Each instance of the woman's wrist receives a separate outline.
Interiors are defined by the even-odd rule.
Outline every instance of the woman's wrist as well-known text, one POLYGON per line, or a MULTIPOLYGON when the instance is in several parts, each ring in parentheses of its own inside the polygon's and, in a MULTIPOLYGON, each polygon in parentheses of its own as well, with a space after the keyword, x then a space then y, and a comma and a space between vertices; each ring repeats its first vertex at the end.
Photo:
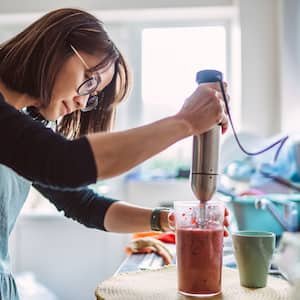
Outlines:
POLYGON ((170 209, 162 207, 157 207, 152 210, 151 217, 151 230, 156 231, 169 231, 170 229, 168 223, 168 215, 170 211, 170 209))
POLYGON ((192 127, 190 123, 179 113, 178 113, 173 116, 169 118, 173 118, 180 128, 181 128, 183 135, 184 138, 187 137, 191 136, 193 133, 192 127))

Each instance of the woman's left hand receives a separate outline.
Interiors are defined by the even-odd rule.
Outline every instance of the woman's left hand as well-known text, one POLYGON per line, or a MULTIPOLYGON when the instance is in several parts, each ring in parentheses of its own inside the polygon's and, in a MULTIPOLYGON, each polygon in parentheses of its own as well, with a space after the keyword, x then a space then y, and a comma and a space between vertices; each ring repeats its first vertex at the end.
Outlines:
POLYGON ((227 208, 225 208, 224 215, 224 228, 225 226, 224 231, 224 237, 228 237, 229 236, 229 232, 228 232, 227 228, 229 225, 229 219, 228 221, 229 212, 227 208))
MULTIPOLYGON (((162 224, 165 231, 174 231, 175 227, 175 217, 174 213, 170 212, 171 213, 163 212, 165 215, 162 216, 162 224)), ((229 212, 227 208, 225 208, 224 213, 224 237, 228 237, 229 235, 227 228, 229 225, 229 219, 228 221, 229 212)))

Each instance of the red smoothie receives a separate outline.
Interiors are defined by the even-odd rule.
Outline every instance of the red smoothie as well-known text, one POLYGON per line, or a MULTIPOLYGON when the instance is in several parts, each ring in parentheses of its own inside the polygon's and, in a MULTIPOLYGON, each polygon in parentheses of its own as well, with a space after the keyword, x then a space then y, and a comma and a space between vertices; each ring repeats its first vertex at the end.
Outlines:
POLYGON ((183 293, 190 294, 201 294, 203 295, 216 294, 221 292, 221 278, 222 264, 223 242, 223 228, 213 229, 189 228, 181 228, 176 230, 176 236, 178 279, 178 290, 183 293))

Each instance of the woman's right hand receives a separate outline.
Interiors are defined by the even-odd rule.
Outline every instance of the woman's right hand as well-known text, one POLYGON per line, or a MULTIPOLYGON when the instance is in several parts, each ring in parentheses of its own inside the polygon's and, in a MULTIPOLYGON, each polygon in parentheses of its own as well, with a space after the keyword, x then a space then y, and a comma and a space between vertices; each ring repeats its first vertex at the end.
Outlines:
POLYGON ((162 151, 176 142, 182 139, 192 135, 200 134, 207 131, 217 124, 221 123, 223 133, 227 126, 227 117, 225 111, 225 104, 222 99, 218 84, 216 83, 207 83, 199 85, 192 95, 186 100, 182 108, 177 114, 157 121, 147 125, 123 131, 108 133, 102 132, 88 136, 96 163, 97 175, 97 179, 105 179, 122 174, 140 163, 162 151))
MULTIPOLYGON (((180 110, 175 116, 180 119, 185 121, 188 126, 190 131, 190 135, 200 134, 209 130, 217 124, 221 124, 223 133, 227 130, 228 124, 227 113, 226 115, 225 105, 220 89, 219 83, 206 83, 200 84, 192 94, 186 99, 184 104, 180 110)), ((223 83, 226 91, 227 84, 223 83)))

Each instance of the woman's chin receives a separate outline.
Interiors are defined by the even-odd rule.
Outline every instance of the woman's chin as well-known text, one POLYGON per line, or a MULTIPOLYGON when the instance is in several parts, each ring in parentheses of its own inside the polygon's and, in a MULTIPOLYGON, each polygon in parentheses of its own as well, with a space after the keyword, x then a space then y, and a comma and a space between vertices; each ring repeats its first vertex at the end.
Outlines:
POLYGON ((40 114, 44 117, 44 119, 48 121, 53 122, 57 121, 60 117, 58 114, 52 113, 46 111, 40 110, 40 114))

